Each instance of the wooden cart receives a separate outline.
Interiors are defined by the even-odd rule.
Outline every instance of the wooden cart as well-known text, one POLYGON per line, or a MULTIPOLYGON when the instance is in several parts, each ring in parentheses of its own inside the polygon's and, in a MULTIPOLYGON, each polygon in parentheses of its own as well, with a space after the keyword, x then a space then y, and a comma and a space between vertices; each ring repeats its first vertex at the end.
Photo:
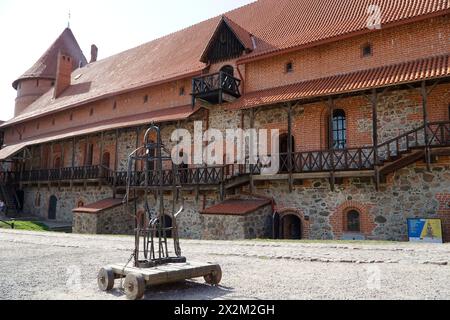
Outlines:
POLYGON ((131 300, 135 300, 142 299, 145 293, 145 289, 152 286, 177 282, 203 277, 207 284, 214 285, 218 285, 222 278, 222 272, 220 266, 216 264, 191 262, 187 263, 175 263, 167 264, 151 268, 142 268, 128 267, 118 264, 111 265, 101 269, 98 275, 98 285, 101 291, 110 291, 114 288, 115 280, 125 278, 124 284, 124 288, 127 298, 131 300))

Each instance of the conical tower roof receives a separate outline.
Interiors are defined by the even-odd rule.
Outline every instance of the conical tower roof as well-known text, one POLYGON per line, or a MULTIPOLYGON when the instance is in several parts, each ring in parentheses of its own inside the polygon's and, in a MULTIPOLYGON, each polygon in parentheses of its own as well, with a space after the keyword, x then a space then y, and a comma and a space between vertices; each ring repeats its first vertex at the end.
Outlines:
POLYGON ((57 60, 58 54, 60 51, 65 54, 69 55, 73 58, 74 64, 73 69, 79 67, 80 63, 84 66, 88 63, 77 41, 70 28, 66 28, 62 33, 36 63, 21 76, 16 80, 12 84, 15 89, 17 89, 18 84, 21 80, 38 78, 45 79, 56 79, 57 60))

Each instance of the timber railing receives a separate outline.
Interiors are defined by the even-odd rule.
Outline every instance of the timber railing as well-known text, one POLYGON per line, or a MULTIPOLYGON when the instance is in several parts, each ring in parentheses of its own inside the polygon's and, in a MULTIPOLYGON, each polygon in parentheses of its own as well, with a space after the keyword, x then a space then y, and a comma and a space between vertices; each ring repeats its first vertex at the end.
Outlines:
MULTIPOLYGON (((225 182, 242 175, 248 174, 249 170, 244 170, 245 166, 232 164, 228 165, 203 167, 187 168, 180 168, 174 172, 172 169, 163 170, 162 180, 162 185, 166 187, 174 185, 174 181, 182 185, 217 185, 225 182)), ((156 187, 161 185, 160 176, 156 171, 151 170, 147 172, 143 171, 136 171, 132 172, 129 181, 130 187, 146 187, 144 186, 156 187)), ((122 171, 120 172, 114 172, 114 186, 119 187, 123 187, 127 185, 127 172, 122 171)))
MULTIPOLYGON (((280 165, 279 173, 296 173, 354 171, 371 170, 387 161, 391 161, 415 149, 446 147, 450 147, 450 120, 440 122, 433 122, 402 134, 380 144, 376 147, 364 147, 358 148, 311 151, 305 152, 283 153, 279 155, 280 165)), ((101 180, 113 186, 122 187, 127 185, 127 172, 115 171, 101 165, 66 168, 37 170, 18 172, 0 172, 0 184, 13 184, 21 182, 40 182, 101 180)), ((241 176, 261 174, 263 170, 268 164, 261 160, 256 164, 252 165, 248 164, 242 165, 234 164, 215 166, 205 166, 190 168, 180 168, 176 171, 177 179, 182 185, 213 185, 222 184, 241 176)), ((160 186, 160 176, 154 171, 133 171, 130 177, 130 183, 131 187, 160 186)), ((165 169, 163 173, 162 186, 172 186, 174 181, 174 172, 170 169, 165 169)))
POLYGON ((66 168, 48 169, 41 169, 25 171, 22 172, 21 179, 19 174, 21 173, 15 172, 13 176, 16 180, 13 182, 50 182, 63 181, 84 180, 88 180, 105 179, 110 181, 113 175, 111 169, 98 165, 93 166, 71 167, 66 168))
POLYGON ((194 99, 199 97, 200 98, 216 93, 220 95, 219 99, 222 99, 221 93, 225 93, 230 95, 234 97, 241 97, 240 88, 241 80, 234 77, 225 72, 221 71, 220 72, 199 77, 192 79, 192 95, 194 99))

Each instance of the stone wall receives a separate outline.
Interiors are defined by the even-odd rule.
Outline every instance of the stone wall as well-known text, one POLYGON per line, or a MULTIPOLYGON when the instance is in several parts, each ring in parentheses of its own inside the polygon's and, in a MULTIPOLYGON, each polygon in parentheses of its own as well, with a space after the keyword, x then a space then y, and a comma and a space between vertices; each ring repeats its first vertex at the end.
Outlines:
POLYGON ((82 186, 76 186, 72 187, 67 186, 59 188, 57 187, 44 188, 30 187, 24 188, 24 212, 28 215, 34 215, 46 219, 48 218, 49 202, 51 196, 55 196, 57 200, 56 215, 56 220, 63 222, 72 222, 72 211, 80 201, 84 204, 87 204, 96 202, 112 196, 113 192, 111 187, 104 186, 100 187, 96 186, 88 186, 85 188, 82 186))
POLYGON ((202 214, 203 222, 202 239, 215 240, 237 240, 263 238, 271 238, 273 230, 272 210, 272 206, 269 204, 252 213, 244 215, 229 215, 207 214, 202 214))
POLYGON ((396 173, 389 176, 387 184, 382 185, 378 192, 375 188, 374 183, 369 179, 356 178, 352 179, 344 179, 344 183, 336 186, 335 191, 331 191, 328 180, 318 180, 304 181, 303 185, 296 184, 293 192, 289 193, 287 182, 280 182, 262 183, 256 186, 258 193, 274 197, 278 208, 294 208, 304 213, 310 217, 310 239, 340 239, 346 231, 345 216, 350 209, 356 209, 361 215, 361 232, 369 239, 407 241, 407 218, 438 218, 443 220, 445 237, 450 242, 450 234, 448 210, 448 204, 445 199, 450 199, 450 161, 442 159, 441 163, 432 165, 432 173, 427 172, 424 163, 419 163, 400 170, 396 173))
POLYGON ((131 213, 132 212, 125 213, 122 206, 118 206, 98 213, 86 213, 78 212, 73 214, 73 232, 83 234, 117 234, 130 235, 134 234, 135 220, 131 213))

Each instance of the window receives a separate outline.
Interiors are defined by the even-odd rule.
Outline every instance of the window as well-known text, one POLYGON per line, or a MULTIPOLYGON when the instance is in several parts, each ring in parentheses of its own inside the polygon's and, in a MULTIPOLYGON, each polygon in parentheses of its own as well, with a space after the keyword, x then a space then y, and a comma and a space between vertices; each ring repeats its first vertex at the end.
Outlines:
POLYGON ((77 203, 77 208, 81 208, 84 207, 84 202, 81 200, 80 199, 77 203))
POLYGON ((52 87, 54 87, 55 83, 55 81, 52 81, 51 84, 52 87))
POLYGON ((39 87, 39 80, 36 80, 36 87, 39 87))
POLYGON ((287 62, 285 66, 285 72, 288 73, 289 73, 293 72, 293 63, 291 62, 287 62))
POLYGON ((144 97, 144 103, 148 103, 149 99, 149 97, 150 96, 146 95, 144 97))
POLYGON ((86 166, 92 166, 93 162, 93 154, 94 146, 93 144, 89 144, 88 147, 86 157, 86 166))
POLYGON ((54 117, 52 120, 52 125, 54 126, 56 122, 54 117))
POLYGON ((184 96, 185 94, 185 88, 183 87, 182 86, 179 90, 179 94, 180 96, 184 96))
POLYGON ((62 168, 61 158, 60 157, 56 157, 54 160, 54 163, 53 168, 56 169, 62 168))
POLYGON ((359 232, 361 231, 360 224, 360 216, 359 212, 355 210, 352 210, 347 213, 347 231, 350 232, 359 232))
POLYGON ((90 110, 90 116, 93 116, 94 112, 94 110, 92 107, 90 110))
POLYGON ((109 152, 105 152, 102 157, 102 166, 106 168, 110 168, 110 154, 109 152))
POLYGON ((116 110, 117 108, 117 103, 118 102, 114 101, 113 106, 113 110, 116 110))
POLYGON ((71 113, 70 116, 70 121, 73 121, 73 113, 71 113))
POLYGON ((362 55, 363 57, 367 57, 372 56, 373 52, 372 45, 369 43, 367 43, 362 46, 362 55))
POLYGON ((37 123, 36 125, 36 129, 39 130, 40 128, 40 123, 37 123))
POLYGON ((332 129, 333 139, 333 143, 332 148, 337 149, 344 149, 347 147, 346 128, 346 116, 344 111, 340 109, 333 111, 333 116, 332 123, 333 127, 332 129))

